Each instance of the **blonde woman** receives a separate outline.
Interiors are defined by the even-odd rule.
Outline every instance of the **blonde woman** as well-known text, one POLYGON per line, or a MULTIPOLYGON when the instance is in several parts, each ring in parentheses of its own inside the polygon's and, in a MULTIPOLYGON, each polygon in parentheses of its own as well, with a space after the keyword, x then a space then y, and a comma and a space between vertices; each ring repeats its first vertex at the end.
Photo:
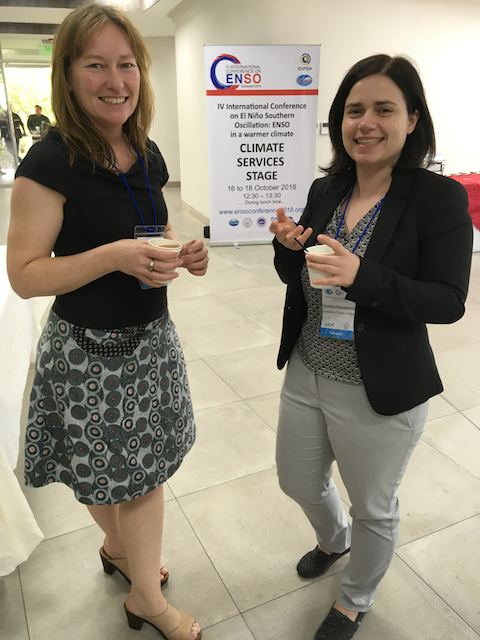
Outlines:
POLYGON ((163 224, 167 238, 175 239, 162 193, 168 174, 162 155, 147 135, 153 117, 153 94, 148 75, 150 61, 144 42, 127 17, 115 8, 92 5, 74 10, 58 28, 53 47, 52 100, 57 125, 31 149, 18 170, 12 194, 12 211, 8 242, 8 269, 12 287, 22 297, 49 295, 57 296, 40 340, 26 436, 25 482, 37 488, 56 481, 68 484, 106 534, 100 553, 106 573, 118 571, 132 584, 124 606, 130 627, 140 629, 145 621, 168 640, 200 640, 202 633, 192 617, 169 606, 160 591, 169 574, 160 562, 163 521, 163 483, 175 472, 195 441, 195 427, 183 353, 167 308, 167 287, 157 281, 174 281, 181 266, 198 276, 205 274, 208 260, 203 242, 196 239, 184 245, 180 254, 164 251, 136 238, 163 224))

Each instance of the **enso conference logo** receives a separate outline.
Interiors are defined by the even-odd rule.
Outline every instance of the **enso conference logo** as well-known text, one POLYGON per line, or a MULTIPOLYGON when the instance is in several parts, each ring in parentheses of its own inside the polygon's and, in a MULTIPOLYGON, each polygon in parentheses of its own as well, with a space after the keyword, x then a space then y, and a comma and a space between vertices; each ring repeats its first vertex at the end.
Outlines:
POLYGON ((230 54, 220 54, 214 61, 211 66, 210 73, 210 77, 213 84, 218 90, 236 90, 239 86, 244 85, 250 86, 253 85, 259 86, 261 82, 261 69, 260 65, 242 65, 238 58, 230 54), (233 64, 222 65, 219 69, 218 65, 223 62, 229 62, 233 64))

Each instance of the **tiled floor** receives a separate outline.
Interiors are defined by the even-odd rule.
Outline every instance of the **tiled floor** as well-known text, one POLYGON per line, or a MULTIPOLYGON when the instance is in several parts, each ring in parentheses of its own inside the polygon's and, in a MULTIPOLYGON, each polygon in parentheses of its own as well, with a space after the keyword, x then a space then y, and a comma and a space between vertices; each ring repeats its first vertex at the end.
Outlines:
MULTIPOLYGON (((212 248, 209 274, 201 279, 185 273, 169 287, 170 308, 184 346, 198 425, 198 441, 167 489, 164 561, 172 575, 165 593, 171 603, 193 614, 203 626, 205 640, 313 640, 314 632, 335 599, 344 560, 339 561, 322 580, 304 582, 295 574, 296 560, 316 542, 299 508, 279 491, 274 465, 274 445, 279 392, 283 377, 275 365, 285 289, 273 271, 271 246, 212 248)), ((466 316, 453 326, 432 326, 430 333, 446 392, 432 400, 427 430, 413 457, 400 493, 403 517, 399 547, 392 566, 381 585, 374 606, 357 635, 358 640, 472 640, 480 639, 480 253, 475 256, 466 316)), ((128 629, 121 606, 128 590, 122 578, 104 574, 97 554, 103 537, 84 507, 75 501, 66 487, 57 484, 40 490, 24 490, 46 539, 14 574, 0 579, 0 640, 109 640, 159 637, 150 626, 139 633, 128 629)), ((181 209, 179 189, 168 189, 167 196, 174 228, 182 239, 202 236, 203 224, 181 209)), ((6 225, 6 188, 0 194, 0 242, 6 225)), ((342 497, 348 505, 348 496, 337 473, 342 497)))

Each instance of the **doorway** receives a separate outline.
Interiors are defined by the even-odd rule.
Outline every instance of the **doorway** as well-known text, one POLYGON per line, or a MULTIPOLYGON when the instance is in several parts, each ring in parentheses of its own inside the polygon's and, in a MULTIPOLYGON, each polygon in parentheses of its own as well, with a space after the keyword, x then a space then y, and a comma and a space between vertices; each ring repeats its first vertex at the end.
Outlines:
POLYGON ((50 61, 51 57, 51 40, 16 38, 10 36, 8 40, 3 38, 0 43, 0 186, 12 186, 16 169, 30 148, 46 130, 46 122, 43 118, 41 127, 29 126, 39 118, 28 119, 40 113, 53 123, 53 115, 51 109, 50 61))

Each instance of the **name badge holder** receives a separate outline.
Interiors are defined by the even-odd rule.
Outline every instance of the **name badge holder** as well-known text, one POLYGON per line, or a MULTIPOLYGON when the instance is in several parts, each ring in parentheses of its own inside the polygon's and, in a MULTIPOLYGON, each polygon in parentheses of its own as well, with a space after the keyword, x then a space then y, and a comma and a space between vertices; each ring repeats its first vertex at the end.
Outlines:
MULTIPOLYGON (((157 225, 157 214, 155 204, 152 193, 144 160, 133 143, 131 141, 131 144, 137 155, 142 165, 149 193, 152 205, 154 216, 154 225, 146 225, 145 221, 138 205, 124 174, 120 170, 112 161, 106 158, 113 168, 118 171, 128 191, 132 201, 138 213, 143 224, 134 227, 134 239, 144 239, 146 240, 155 237, 165 237, 165 225, 157 225)), ((154 288, 138 279, 140 286, 143 290, 153 289, 154 288)))
MULTIPOLYGON (((331 286, 333 287, 322 290, 322 316, 320 326, 320 336, 351 340, 354 338, 354 322, 356 305, 355 302, 346 300, 346 291, 339 287, 331 286)), ((378 213, 386 197, 385 195, 376 208, 369 221, 351 252, 353 255, 370 225, 378 213)), ((344 220, 355 185, 353 185, 349 193, 346 205, 342 216, 336 231, 335 240, 337 240, 342 224, 344 220)))
POLYGON ((346 292, 338 287, 333 287, 322 290, 322 303, 323 309, 320 330, 320 336, 352 340, 353 334, 355 311, 355 303, 351 301, 346 300, 346 292))

